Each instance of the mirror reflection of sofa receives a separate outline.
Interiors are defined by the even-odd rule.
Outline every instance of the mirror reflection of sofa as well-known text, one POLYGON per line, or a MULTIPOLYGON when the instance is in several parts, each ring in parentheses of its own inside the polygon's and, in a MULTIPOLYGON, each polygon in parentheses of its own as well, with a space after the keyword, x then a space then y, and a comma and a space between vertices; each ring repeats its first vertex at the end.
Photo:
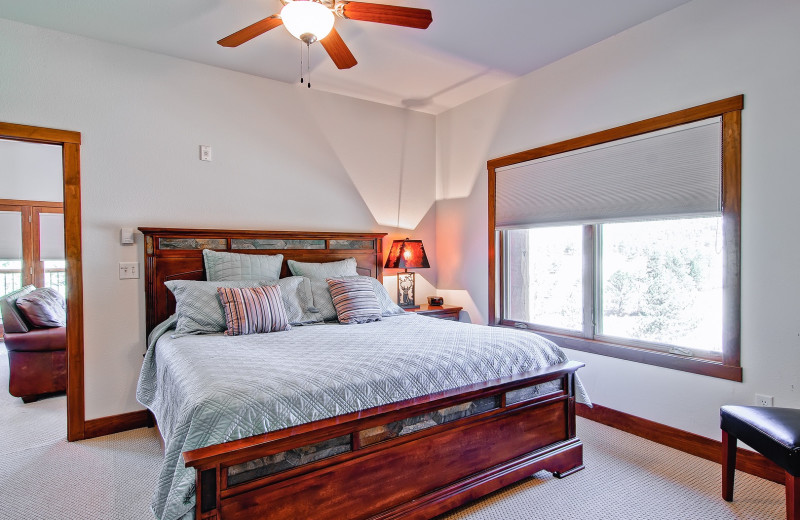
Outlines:
POLYGON ((63 297, 52 289, 38 289, 30 285, 1 297, 0 298, 0 311, 2 312, 5 346, 8 352, 10 373, 9 386, 9 394, 20 398, 26 403, 34 401, 43 395, 66 391, 66 340, 65 313, 63 297))

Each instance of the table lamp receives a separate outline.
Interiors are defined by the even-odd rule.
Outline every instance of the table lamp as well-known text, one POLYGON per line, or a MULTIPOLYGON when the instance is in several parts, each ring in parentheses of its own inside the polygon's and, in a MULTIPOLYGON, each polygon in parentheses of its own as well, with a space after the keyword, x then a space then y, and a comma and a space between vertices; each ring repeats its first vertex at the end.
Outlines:
POLYGON ((386 261, 385 268, 399 269, 404 269, 404 273, 398 273, 397 277, 398 291, 398 305, 403 308, 420 308, 415 303, 415 273, 407 271, 410 268, 429 268, 430 266, 421 240, 411 240, 407 238, 403 240, 394 240, 391 246, 388 257, 386 261))

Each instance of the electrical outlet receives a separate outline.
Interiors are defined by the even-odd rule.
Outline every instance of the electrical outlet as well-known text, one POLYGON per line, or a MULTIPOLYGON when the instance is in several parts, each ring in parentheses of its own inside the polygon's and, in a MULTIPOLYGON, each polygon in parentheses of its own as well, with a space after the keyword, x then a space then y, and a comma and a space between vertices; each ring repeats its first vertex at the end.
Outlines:
POLYGON ((757 406, 766 407, 773 407, 773 396, 771 396, 760 394, 756 394, 755 399, 757 406))
POLYGON ((140 277, 139 272, 139 262, 119 262, 119 279, 137 279, 140 277))

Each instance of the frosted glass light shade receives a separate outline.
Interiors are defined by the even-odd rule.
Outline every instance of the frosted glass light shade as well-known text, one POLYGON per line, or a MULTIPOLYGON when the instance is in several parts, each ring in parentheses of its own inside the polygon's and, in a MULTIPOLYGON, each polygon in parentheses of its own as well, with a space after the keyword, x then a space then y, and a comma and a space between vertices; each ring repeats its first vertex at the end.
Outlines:
POLYGON ((332 11, 323 5, 312 0, 295 0, 286 4, 282 9, 280 14, 285 27, 293 36, 309 44, 322 39, 330 32, 334 24, 334 15, 332 11))

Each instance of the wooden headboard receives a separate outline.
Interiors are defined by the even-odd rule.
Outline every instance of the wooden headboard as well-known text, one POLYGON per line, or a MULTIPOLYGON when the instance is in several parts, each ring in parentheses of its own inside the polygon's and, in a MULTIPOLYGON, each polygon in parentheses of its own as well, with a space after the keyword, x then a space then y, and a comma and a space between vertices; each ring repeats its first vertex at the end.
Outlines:
POLYGON ((281 254, 285 256, 280 277, 291 276, 286 261, 290 259, 305 262, 328 262, 352 257, 356 258, 358 274, 374 277, 382 281, 383 254, 382 249, 382 239, 386 233, 312 232, 161 228, 139 227, 145 238, 145 261, 146 325, 148 334, 157 325, 175 312, 175 299, 163 283, 170 280, 206 280, 202 254, 202 249, 250 254, 281 254))

